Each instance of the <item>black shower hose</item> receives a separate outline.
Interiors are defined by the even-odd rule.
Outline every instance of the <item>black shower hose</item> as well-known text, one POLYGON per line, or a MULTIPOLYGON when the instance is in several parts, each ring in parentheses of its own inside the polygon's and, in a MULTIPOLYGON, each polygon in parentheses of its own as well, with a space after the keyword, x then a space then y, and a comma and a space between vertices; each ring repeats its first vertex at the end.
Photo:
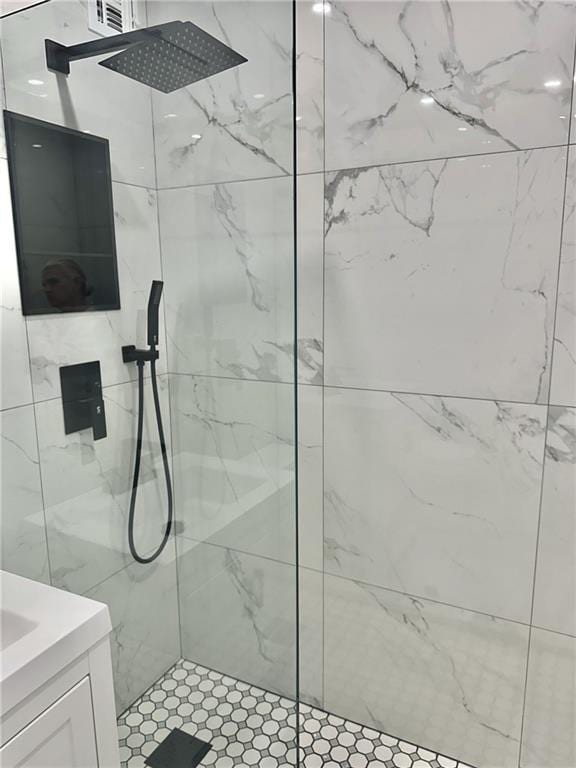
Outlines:
POLYGON ((128 528, 128 536, 130 552, 133 558, 139 563, 146 564, 155 561, 166 546, 171 532, 173 517, 173 503, 170 473, 166 446, 162 422, 156 373, 156 362, 154 358, 155 349, 151 346, 152 357, 150 361, 151 367, 151 378, 155 411, 162 457, 166 482, 168 509, 166 526, 162 540, 159 546, 151 555, 144 557, 137 552, 134 541, 134 527, 135 511, 141 459, 144 412, 144 361, 137 361, 138 371, 138 418, 136 450, 133 479, 130 502, 128 528))

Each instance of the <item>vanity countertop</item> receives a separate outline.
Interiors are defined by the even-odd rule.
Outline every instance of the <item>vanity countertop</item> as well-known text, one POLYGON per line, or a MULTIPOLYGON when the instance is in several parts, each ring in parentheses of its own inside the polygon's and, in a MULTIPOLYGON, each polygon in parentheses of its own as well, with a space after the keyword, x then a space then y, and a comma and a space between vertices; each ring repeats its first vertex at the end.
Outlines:
POLYGON ((102 603, 0 570, 0 691, 1 715, 5 714, 112 631, 108 607, 102 603))

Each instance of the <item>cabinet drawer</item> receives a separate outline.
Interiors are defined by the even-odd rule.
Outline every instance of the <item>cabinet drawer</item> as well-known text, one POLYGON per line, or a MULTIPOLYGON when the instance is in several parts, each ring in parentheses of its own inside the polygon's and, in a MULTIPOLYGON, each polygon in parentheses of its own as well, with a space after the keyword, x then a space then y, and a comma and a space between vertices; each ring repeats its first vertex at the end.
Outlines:
POLYGON ((98 766, 96 749, 90 684, 87 676, 18 733, 0 749, 0 764, 5 768, 95 768, 98 766))

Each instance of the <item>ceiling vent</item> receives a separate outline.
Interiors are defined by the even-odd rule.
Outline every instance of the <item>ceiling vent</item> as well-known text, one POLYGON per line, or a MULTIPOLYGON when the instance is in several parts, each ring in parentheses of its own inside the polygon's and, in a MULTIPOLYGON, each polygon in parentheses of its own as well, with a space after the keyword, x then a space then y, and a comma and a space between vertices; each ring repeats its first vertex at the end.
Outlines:
POLYGON ((134 30, 142 26, 142 21, 139 17, 140 3, 135 0, 89 0, 88 7, 89 20, 88 25, 90 30, 102 36, 109 36, 134 30))

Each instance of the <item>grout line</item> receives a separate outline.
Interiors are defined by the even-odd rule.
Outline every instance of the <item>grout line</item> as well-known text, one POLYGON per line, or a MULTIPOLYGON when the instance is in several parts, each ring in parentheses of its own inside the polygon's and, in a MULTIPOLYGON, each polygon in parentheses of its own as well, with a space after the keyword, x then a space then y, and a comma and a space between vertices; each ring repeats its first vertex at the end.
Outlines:
POLYGON ((406 160, 400 160, 378 163, 370 163, 365 165, 349 166, 325 169, 326 175, 335 175, 357 170, 363 172, 373 169, 398 166, 411 165, 419 163, 432 163, 453 160, 480 158, 487 158, 502 155, 509 155, 547 150, 550 149, 563 149, 568 145, 564 142, 559 144, 543 145, 515 149, 497 150, 493 150, 489 152, 468 152, 465 154, 441 156, 406 160))
MULTIPOLYGON (((394 389, 361 387, 356 386, 329 384, 316 384, 305 382, 298 382, 297 386, 333 390, 369 392, 387 394, 393 394, 420 397, 463 400, 494 403, 495 402, 518 405, 547 407, 549 403, 540 403, 502 398, 485 398, 472 396, 451 394, 427 393, 394 389)), ((257 379, 210 374, 173 372, 166 370, 158 373, 158 377, 183 377, 220 380, 248 383, 265 384, 273 384, 285 386, 296 386, 295 382, 282 380, 257 379)), ((61 399, 60 394, 49 397, 31 401, 14 406, 0 409, 0 412, 22 407, 48 402, 61 399)), ((135 378, 103 385, 102 390, 127 384, 137 383, 135 378)), ((549 406, 565 408, 576 408, 576 404, 563 404, 550 402, 549 406)), ((149 379, 150 375, 146 375, 145 380, 149 379)))
MULTIPOLYGON (((298 386, 309 387, 314 387, 332 390, 344 390, 402 395, 418 397, 426 397, 442 399, 453 399, 475 401, 492 403, 496 402, 500 403, 546 407, 547 403, 539 403, 532 401, 514 400, 496 397, 484 397, 450 394, 410 391, 397 389, 364 387, 334 384, 312 384, 298 381, 298 386)), ((295 382, 283 380, 256 379, 212 374, 196 373, 166 372, 171 376, 185 376, 193 378, 219 379, 240 382, 246 382, 272 384, 287 386, 295 386, 295 382)), ((567 407, 576 407, 576 406, 563 406, 567 407)))
POLYGON ((238 184, 256 182, 276 181, 280 179, 290 180, 295 175, 292 173, 287 173, 268 176, 252 177, 224 180, 216 180, 208 182, 203 182, 195 184, 185 184, 158 188, 159 193, 167 191, 179 191, 193 190, 199 188, 222 186, 227 186, 233 184, 238 184))
POLYGON ((23 14, 28 11, 31 11, 49 2, 49 0, 41 0, 33 5, 29 5, 3 14, 1 18, 2 23, 6 19, 15 16, 19 14, 23 14))
MULTIPOLYGON (((512 154, 562 148, 567 147, 565 143, 558 144, 544 145, 517 149, 499 150, 488 152, 475 152, 458 155, 444 156, 385 162, 362 165, 333 168, 325 168, 321 170, 304 171, 296 173, 296 176, 302 176, 313 175, 322 173, 327 175, 356 170, 365 171, 385 167, 411 165, 417 163, 423 163, 442 162, 448 160, 453 160, 488 157, 499 155, 508 155, 512 154)), ((159 193, 167 191, 190 190, 206 187, 253 182, 259 182, 291 178, 292 174, 276 174, 268 176, 216 180, 207 182, 160 187, 156 188, 159 193)), ((144 186, 118 181, 115 183, 124 183, 133 186, 144 186)))
MULTIPOLYGON (((112 178, 111 180, 113 185, 116 184, 124 186, 132 187, 141 190, 145 190, 149 191, 156 192, 156 187, 149 185, 139 184, 131 182, 118 180, 112 178)), ((110 311, 116 311, 114 310, 107 310, 110 311)))
POLYGON ((493 397, 484 397, 426 392, 421 392, 405 390, 383 388, 379 389, 367 387, 336 385, 327 384, 323 387, 333 390, 344 390, 368 392, 418 397, 427 397, 441 399, 452 399, 474 401, 492 403, 501 403, 540 407, 547 407, 547 402, 541 403, 532 401, 514 400, 505 398, 493 397))
MULTIPOLYGON (((530 626, 528 636, 528 644, 526 658, 526 666, 519 740, 518 767, 522 766, 522 758, 528 690, 531 649, 538 568, 538 558, 543 509, 546 469, 546 459, 550 421, 550 394, 552 389, 554 352, 558 311, 558 300, 563 250, 564 228, 565 220, 569 165, 569 143, 572 120, 570 120, 568 139, 566 146, 564 185, 562 207, 562 218, 560 232, 555 291, 554 296, 555 300, 550 341, 549 380, 546 415, 545 436, 541 468, 539 503, 535 545, 532 584, 532 595, 530 611, 530 626)), ((576 69, 576 39, 574 45, 572 73, 572 81, 574 84, 574 73, 576 69)), ((573 116, 575 84, 572 87, 569 115, 573 116)))
POLYGON ((539 624, 531 623, 531 628, 540 631, 572 639, 576 641, 576 633, 572 635, 572 633, 550 628, 539 624))
MULTIPOLYGON (((467 613, 486 617, 528 628, 530 627, 529 621, 523 621, 495 614, 432 598, 417 593, 407 592, 360 579, 308 566, 300 565, 299 568, 322 576, 337 579, 348 583, 360 585, 413 599, 417 599, 430 604, 442 606, 467 613)), ((233 552, 251 558, 259 559, 290 568, 295 568, 295 563, 280 559, 267 555, 228 545, 200 539, 184 534, 178 534, 182 539, 198 545, 203 545, 233 552)), ((565 634, 551 629, 541 628, 556 634, 565 634)))

